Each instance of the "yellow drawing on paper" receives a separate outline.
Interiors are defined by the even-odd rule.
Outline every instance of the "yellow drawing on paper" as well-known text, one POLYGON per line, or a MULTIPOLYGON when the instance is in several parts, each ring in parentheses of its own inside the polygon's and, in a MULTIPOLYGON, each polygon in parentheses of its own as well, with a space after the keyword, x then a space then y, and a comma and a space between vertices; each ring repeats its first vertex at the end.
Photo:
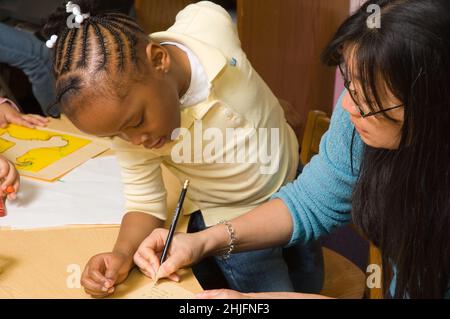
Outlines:
POLYGON ((26 128, 14 125, 11 125, 4 129, 0 129, 0 153, 14 163, 18 170, 34 173, 37 173, 44 169, 90 144, 90 140, 63 134, 40 130, 26 128))

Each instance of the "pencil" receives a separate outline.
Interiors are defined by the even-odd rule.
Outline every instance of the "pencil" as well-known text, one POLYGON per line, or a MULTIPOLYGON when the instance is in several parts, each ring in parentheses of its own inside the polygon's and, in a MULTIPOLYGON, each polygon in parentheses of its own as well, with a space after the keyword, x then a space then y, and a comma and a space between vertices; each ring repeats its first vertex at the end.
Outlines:
MULTIPOLYGON (((185 199, 189 186, 190 182, 191 181, 187 180, 186 181, 181 192, 180 196, 171 225, 169 231, 168 235, 160 261, 161 266, 165 261, 166 261, 175 232, 185 199)), ((154 283, 154 287, 155 286, 158 280, 156 279, 154 283)))

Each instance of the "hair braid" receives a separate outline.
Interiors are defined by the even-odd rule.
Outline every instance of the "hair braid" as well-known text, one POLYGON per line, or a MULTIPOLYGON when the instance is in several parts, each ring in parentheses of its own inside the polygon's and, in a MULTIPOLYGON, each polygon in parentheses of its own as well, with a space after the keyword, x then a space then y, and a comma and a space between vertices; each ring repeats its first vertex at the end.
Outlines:
POLYGON ((73 54, 75 45, 75 40, 77 36, 79 28, 74 28, 71 32, 68 42, 66 52, 66 59, 64 63, 63 68, 60 75, 62 75, 68 72, 72 69, 73 58, 73 54))
POLYGON ((83 36, 82 40, 83 40, 82 50, 82 54, 80 59, 77 65, 78 68, 85 68, 87 64, 87 57, 89 49, 89 40, 88 42, 89 29, 91 24, 89 20, 87 21, 86 22, 83 31, 83 36))

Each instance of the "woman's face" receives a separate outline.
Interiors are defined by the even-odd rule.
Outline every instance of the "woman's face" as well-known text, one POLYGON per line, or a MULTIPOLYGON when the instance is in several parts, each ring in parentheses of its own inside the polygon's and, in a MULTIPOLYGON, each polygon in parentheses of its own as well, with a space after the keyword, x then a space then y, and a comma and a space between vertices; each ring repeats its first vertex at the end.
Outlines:
MULTIPOLYGON (((357 97, 355 102, 348 89, 343 98, 342 104, 345 111, 349 113, 351 121, 354 125, 361 138, 365 144, 374 148, 378 148, 394 150, 398 148, 400 144, 404 119, 404 107, 399 107, 384 113, 392 119, 386 118, 383 113, 363 118, 361 114, 360 109, 365 115, 371 112, 367 102, 365 101, 361 84, 358 80, 358 76, 353 75, 349 67, 348 75, 351 81, 349 89, 353 91, 353 95, 357 97)), ((379 92, 382 105, 379 108, 380 111, 404 104, 397 99, 386 89, 379 92)), ((348 59, 346 65, 352 65, 352 59, 348 59)), ((382 83, 378 87, 386 87, 382 83)))

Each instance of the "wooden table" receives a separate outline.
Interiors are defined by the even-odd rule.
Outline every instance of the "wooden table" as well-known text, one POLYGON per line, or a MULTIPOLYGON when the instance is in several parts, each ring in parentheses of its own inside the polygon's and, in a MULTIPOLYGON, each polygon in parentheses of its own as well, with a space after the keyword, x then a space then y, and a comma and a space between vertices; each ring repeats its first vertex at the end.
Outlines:
MULTIPOLYGON (((83 227, 69 227, 28 231, 21 231, 0 229, 0 298, 53 299, 80 299, 89 298, 80 286, 79 281, 86 262, 93 256, 99 253, 112 251, 119 229, 119 225, 107 226, 93 226, 83 227)), ((134 270, 126 282, 118 288, 114 298, 126 297, 126 294, 145 285, 151 281, 138 271, 134 270)), ((180 188, 180 184, 177 179, 166 170, 164 170, 164 178, 169 195, 168 202, 170 211, 174 210, 180 188)), ((195 293, 202 290, 199 284, 189 269, 182 273, 181 286, 195 293)), ((52 120, 48 128, 71 133, 82 134, 65 118, 59 120, 52 120)), ((187 218, 183 218, 180 226, 180 230, 187 229, 187 218)))

